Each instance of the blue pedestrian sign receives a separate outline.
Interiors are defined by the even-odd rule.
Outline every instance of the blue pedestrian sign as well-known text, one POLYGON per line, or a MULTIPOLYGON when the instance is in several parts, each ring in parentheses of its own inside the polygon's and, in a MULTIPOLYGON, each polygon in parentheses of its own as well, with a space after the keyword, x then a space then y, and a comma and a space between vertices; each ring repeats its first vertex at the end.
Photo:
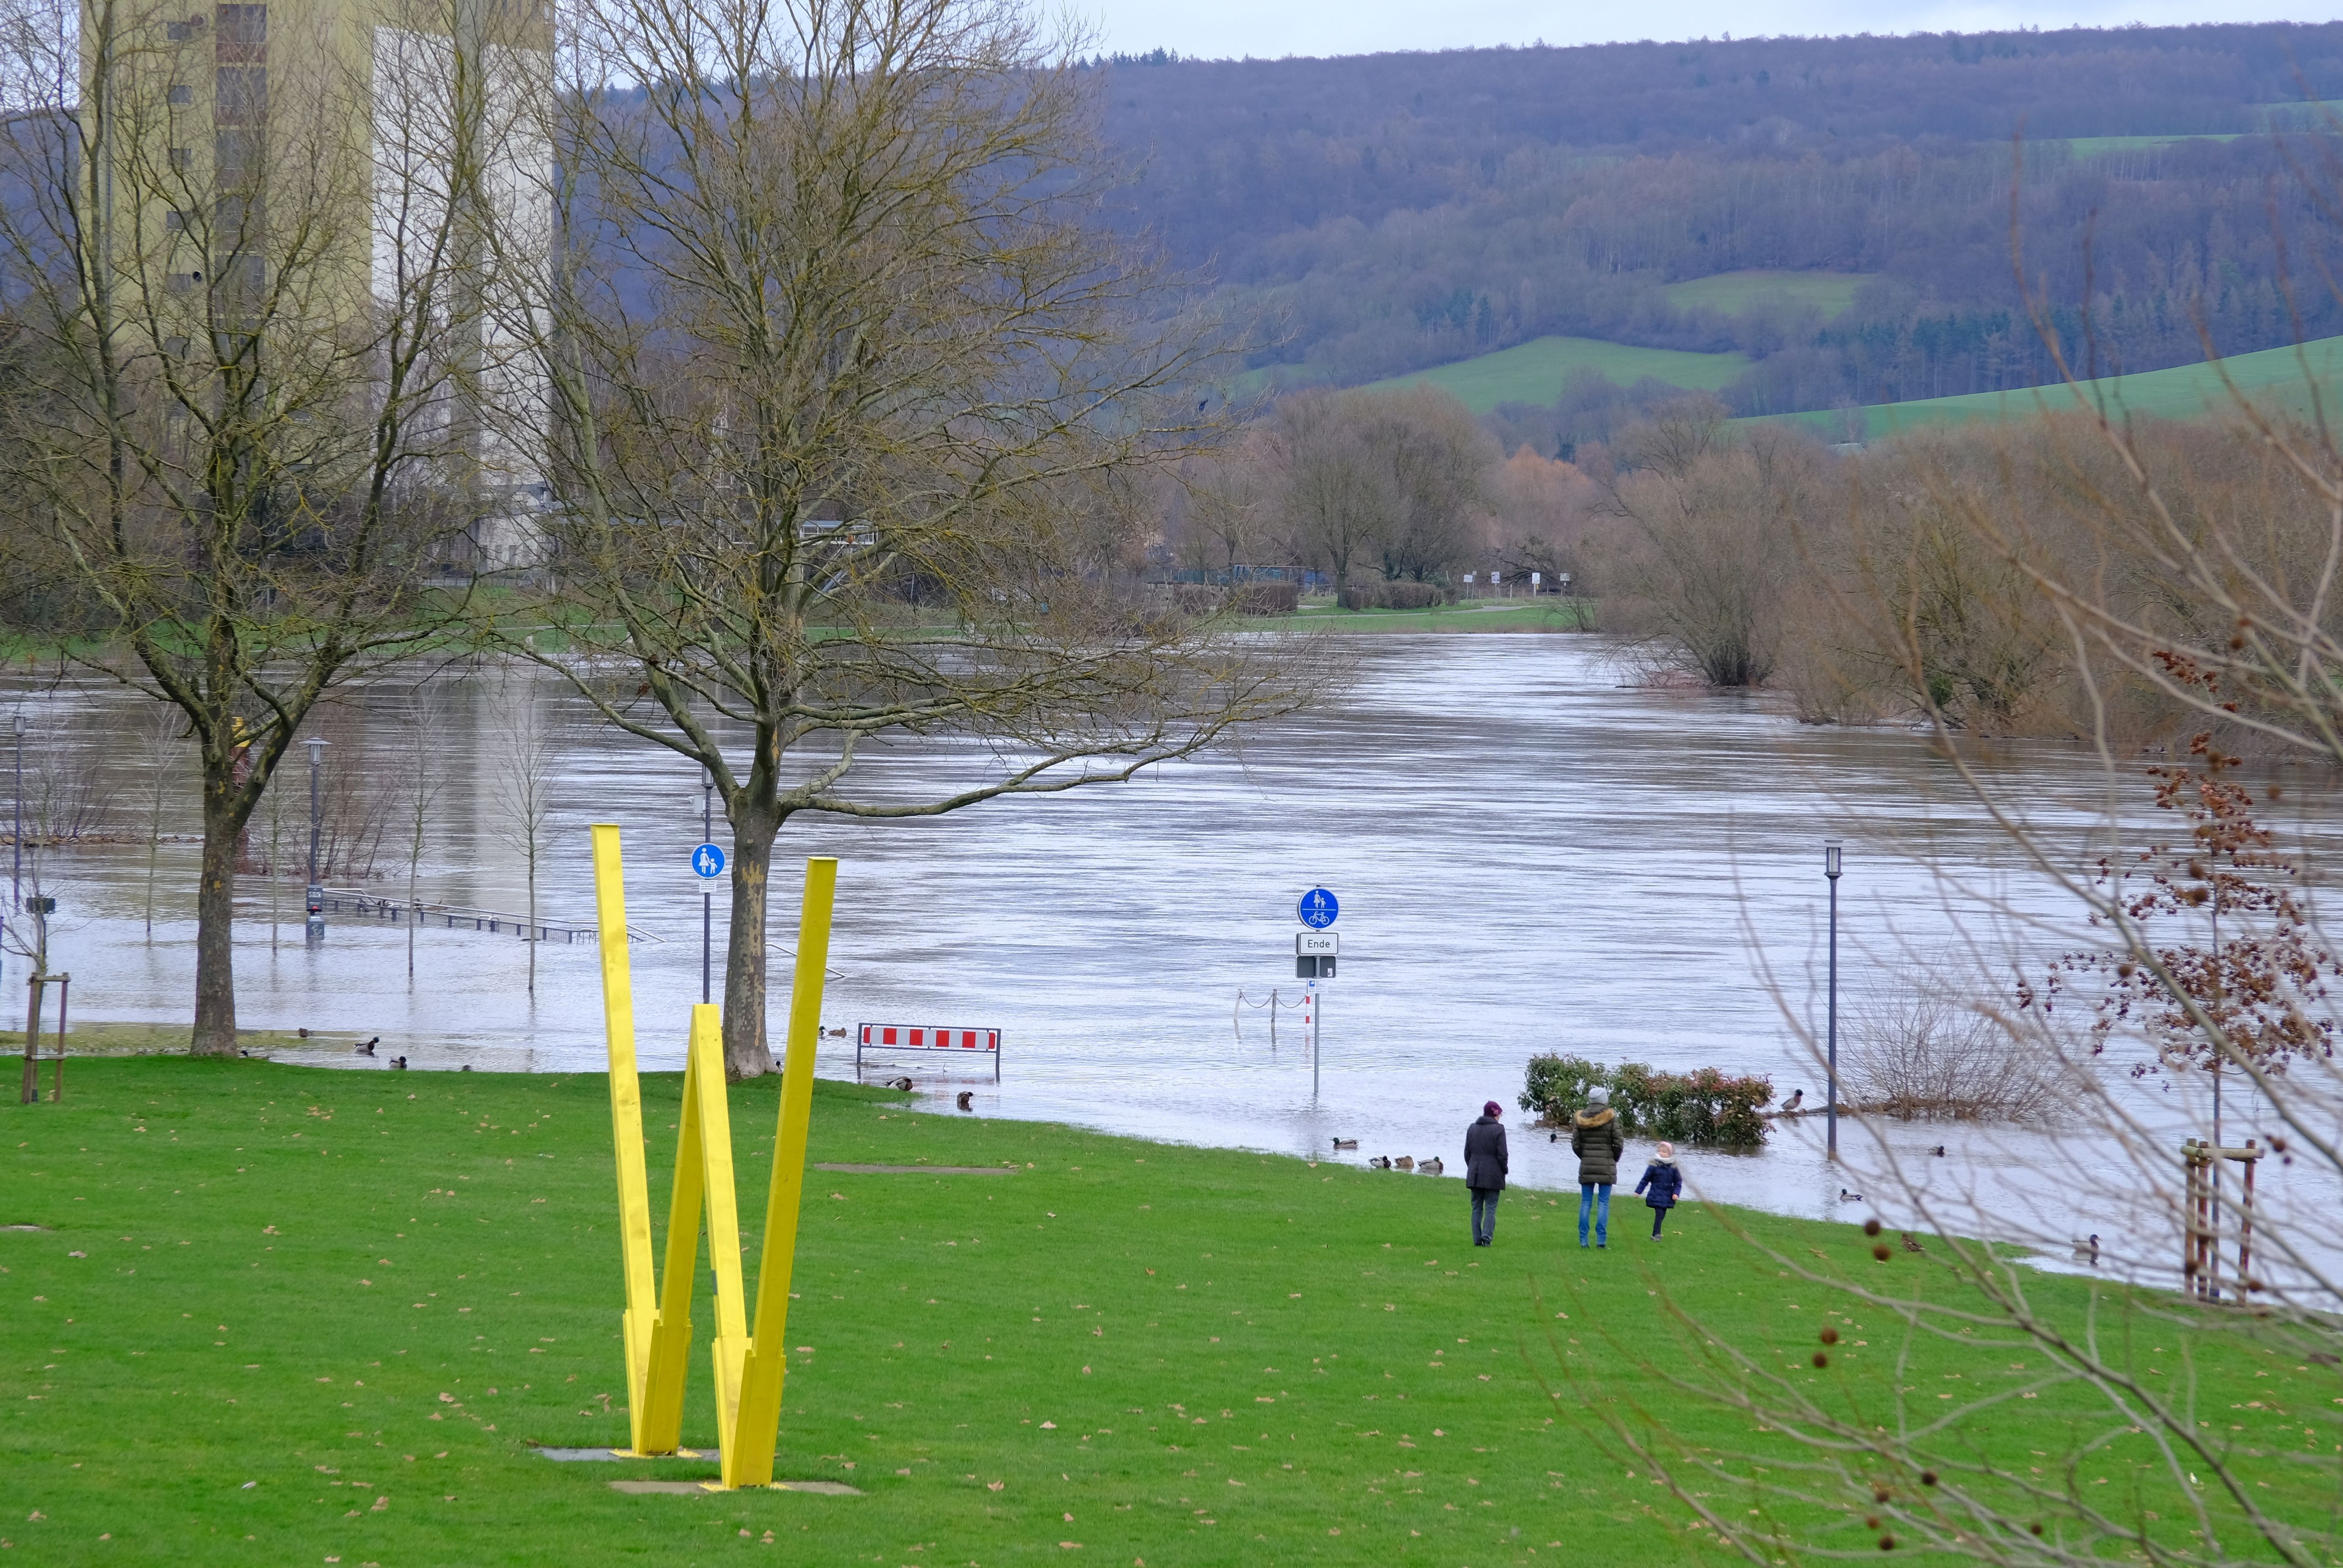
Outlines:
POLYGON ((711 881, 722 875, 726 865, 726 855, 722 848, 712 842, 703 842, 693 850, 691 859, 692 869, 702 881, 711 881))
POLYGON ((1298 907, 1298 916, 1302 924, 1313 930, 1323 930, 1333 926, 1339 915, 1339 901, 1332 893, 1322 888, 1315 888, 1302 897, 1298 907))

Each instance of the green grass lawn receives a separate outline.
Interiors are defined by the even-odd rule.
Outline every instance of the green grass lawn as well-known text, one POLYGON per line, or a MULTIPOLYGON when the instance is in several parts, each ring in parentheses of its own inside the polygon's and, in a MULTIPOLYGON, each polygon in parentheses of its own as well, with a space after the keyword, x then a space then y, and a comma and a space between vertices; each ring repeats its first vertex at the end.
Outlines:
POLYGON ((1725 273, 1668 285, 1662 291, 1679 308, 1701 308, 1736 314, 1764 297, 1778 295, 1818 307, 1825 317, 1834 317, 1851 307, 1858 291, 1870 279, 1868 275, 1819 271, 1752 269, 1725 273))
MULTIPOLYGON (((188 1048, 193 1030, 186 1023, 71 1020, 68 1030, 74 1059, 67 1063, 69 1090, 74 1064, 82 1056, 184 1053, 188 1048)), ((297 1048, 316 1043, 293 1030, 239 1030, 237 1035, 243 1048, 257 1053, 277 1049, 297 1048)), ((40 1040, 42 1084, 48 1085, 56 1042, 56 995, 53 988, 46 998, 40 1040)), ((24 1029, 0 1030, 0 1068, 13 1060, 20 1066, 25 1042, 24 1029)), ((336 1044, 354 1045, 366 1037, 357 1032, 318 1033, 316 1040, 336 1044)))
MULTIPOLYGON (((2231 357, 2221 366, 2234 386, 2264 408, 2303 416, 2310 412, 2309 387, 2317 386, 2330 418, 2343 409, 2343 337, 2329 337, 2304 345, 2231 357)), ((2235 407, 2214 366, 2198 364, 2082 383, 2081 393, 2115 415, 2177 419, 2225 415, 2235 407)), ((2076 388, 2056 387, 1961 396, 1862 408, 1864 439, 1879 439, 1899 432, 1937 426, 2032 417, 2044 413, 2071 411, 2078 407, 2076 388)), ((1832 440, 1844 440, 1847 417, 1837 411, 1815 411, 1735 421, 1738 424, 1777 422, 1802 425, 1832 440)))
MULTIPOLYGON (((1935 1415, 1937 1389, 2019 1388, 2028 1357, 1901 1346, 1823 1287, 1789 1280, 1706 1211, 1684 1210, 1655 1247, 1642 1208, 1624 1202, 1609 1251, 1576 1248, 1574 1208, 1523 1190, 1507 1195, 1494 1250, 1471 1249, 1460 1182, 939 1113, 886 1092, 821 1083, 811 1131, 816 1161, 998 1167, 1003 1175, 813 1174, 807 1190, 778 1475, 848 1482, 864 1494, 622 1495, 612 1479, 712 1476, 713 1461, 556 1464, 529 1445, 621 1445, 627 1437, 608 1106, 601 1077, 361 1072, 149 1057, 75 1062, 65 1102, 5 1110, 4 1223, 46 1228, 0 1232, 3 1542, 34 1563, 469 1564, 613 1562, 935 1564, 1667 1563, 1727 1559, 1666 1490, 1609 1448, 1578 1402, 1589 1386, 1655 1404, 1667 1397, 1621 1347, 1667 1353, 1659 1292, 1706 1316, 1792 1376, 1855 1402, 1935 1415), (1807 1367, 1821 1322, 1846 1326, 1830 1371, 1807 1367)), ((2324 1409, 2329 1377, 2238 1350, 2199 1359, 2207 1403, 2251 1441, 2289 1442, 2282 1402, 2324 1409)), ((1916 1292, 1947 1288, 1935 1253, 1874 1264, 1855 1227, 1740 1215, 1765 1241, 1916 1292)), ((2049 1394, 1987 1411, 1964 1436, 2016 1468, 2071 1446, 2069 1402, 2049 1394)), ((751 1268, 779 1081, 731 1093, 751 1268)), ((644 1080, 656 1212, 662 1216, 680 1079, 644 1080)), ((1765 1442, 1707 1405, 1664 1405, 1677 1441, 1727 1449, 1765 1442)), ((685 1434, 712 1441, 703 1296, 685 1434)), ((2046 1279, 2043 1298, 2077 1315, 2092 1285, 2046 1279)), ((2121 1443, 2089 1462, 2130 1479, 2121 1443)), ((1757 1500, 1712 1496, 1735 1519, 1757 1500)))
POLYGON ((1647 377, 1692 390, 1716 390, 1747 371, 1751 362, 1740 353, 1706 354, 1629 346, 1580 337, 1551 336, 1429 370, 1371 384, 1384 388, 1423 383, 1440 387, 1453 393, 1477 414, 1485 414, 1505 401, 1549 404, 1558 397, 1568 377, 1580 369, 1594 369, 1624 387, 1647 377))
POLYGON ((2086 157, 2117 152, 2160 147, 2191 140, 2219 142, 2233 141, 2248 133, 2228 133, 2225 134, 2107 136, 2058 139, 2051 145, 2062 146, 2077 157, 2086 157))
POLYGON ((1329 605, 1305 606, 1293 615, 1261 618, 1259 624, 1287 629, 1338 630, 1344 632, 1448 632, 1474 633, 1570 631, 1586 629, 1592 625, 1592 601, 1562 599, 1556 597, 1539 602, 1504 603, 1470 600, 1418 610, 1377 609, 1342 610, 1329 605))

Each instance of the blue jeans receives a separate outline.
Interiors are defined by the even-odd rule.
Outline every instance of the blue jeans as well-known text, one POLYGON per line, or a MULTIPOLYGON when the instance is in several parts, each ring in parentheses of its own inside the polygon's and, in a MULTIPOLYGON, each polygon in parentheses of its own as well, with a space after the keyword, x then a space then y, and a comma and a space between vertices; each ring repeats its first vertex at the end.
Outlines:
POLYGON ((1473 1235, 1476 1245, 1493 1244, 1496 1211, 1502 1190, 1471 1189, 1473 1235))
POLYGON ((1594 1241, 1598 1245, 1607 1245, 1607 1219, 1613 1183, 1582 1183, 1582 1197, 1578 1224, 1579 1234, 1582 1247, 1587 1243, 1589 1214, 1593 1212, 1594 1241))

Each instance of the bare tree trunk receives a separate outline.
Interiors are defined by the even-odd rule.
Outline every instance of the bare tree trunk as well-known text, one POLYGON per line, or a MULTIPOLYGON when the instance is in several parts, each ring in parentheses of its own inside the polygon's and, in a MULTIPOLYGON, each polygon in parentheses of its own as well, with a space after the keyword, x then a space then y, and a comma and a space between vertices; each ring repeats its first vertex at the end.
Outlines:
POLYGON ((234 1057, 237 1049, 232 955, 233 904, 238 838, 244 824, 232 807, 236 785, 230 779, 206 778, 205 784, 205 825, 197 910, 196 1008, 191 1050, 196 1056, 234 1057))
POLYGON ((770 812, 746 808, 733 814, 732 901, 728 930, 728 953, 725 971, 723 1024, 727 1079, 736 1082, 776 1070, 766 1030, 767 926, 772 849, 780 823, 770 812))
POLYGON ((535 950, 538 940, 537 909, 537 851, 533 839, 528 858, 527 879, 528 926, 525 933, 528 948, 528 992, 533 998, 537 961, 535 950))

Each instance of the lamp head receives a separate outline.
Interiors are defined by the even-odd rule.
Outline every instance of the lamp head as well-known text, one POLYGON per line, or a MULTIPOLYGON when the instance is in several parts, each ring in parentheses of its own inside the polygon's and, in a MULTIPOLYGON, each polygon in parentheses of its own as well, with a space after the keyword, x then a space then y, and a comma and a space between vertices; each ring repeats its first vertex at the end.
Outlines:
POLYGON ((305 740, 304 744, 309 748, 310 759, 313 766, 317 765, 321 760, 323 749, 330 743, 320 738, 313 736, 305 740))
POLYGON ((1835 839, 1825 839, 1825 876, 1835 881, 1842 875, 1842 840, 1835 839))

